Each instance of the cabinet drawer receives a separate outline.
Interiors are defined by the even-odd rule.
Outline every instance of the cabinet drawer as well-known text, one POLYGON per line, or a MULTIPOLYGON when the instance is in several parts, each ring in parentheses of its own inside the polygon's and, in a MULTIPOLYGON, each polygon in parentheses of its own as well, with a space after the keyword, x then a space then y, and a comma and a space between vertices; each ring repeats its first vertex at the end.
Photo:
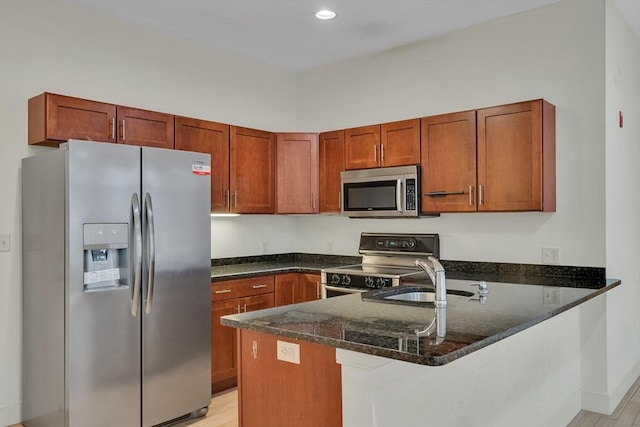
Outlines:
POLYGON ((226 300, 226 299, 242 297, 274 292, 274 276, 270 275, 271 276, 265 276, 243 279, 234 280, 219 282, 215 282, 211 284, 211 300, 214 301, 226 300))

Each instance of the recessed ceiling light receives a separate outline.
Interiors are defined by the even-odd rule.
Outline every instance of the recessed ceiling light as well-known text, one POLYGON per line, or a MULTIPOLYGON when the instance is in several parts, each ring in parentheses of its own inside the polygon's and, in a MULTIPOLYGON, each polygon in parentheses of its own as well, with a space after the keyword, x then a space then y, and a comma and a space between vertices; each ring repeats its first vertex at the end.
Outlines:
POLYGON ((326 9, 324 9, 319 11, 315 13, 316 18, 323 20, 328 20, 332 19, 336 17, 336 13, 334 11, 326 9))

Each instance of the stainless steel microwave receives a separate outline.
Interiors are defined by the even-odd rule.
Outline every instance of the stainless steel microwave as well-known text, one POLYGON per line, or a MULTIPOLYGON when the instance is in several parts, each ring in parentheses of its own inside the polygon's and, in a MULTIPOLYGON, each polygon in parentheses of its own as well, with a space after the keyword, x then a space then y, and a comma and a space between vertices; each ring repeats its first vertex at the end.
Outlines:
POLYGON ((420 213, 420 170, 418 165, 391 167, 345 171, 341 172, 341 211, 343 216, 354 217, 417 217, 420 213))

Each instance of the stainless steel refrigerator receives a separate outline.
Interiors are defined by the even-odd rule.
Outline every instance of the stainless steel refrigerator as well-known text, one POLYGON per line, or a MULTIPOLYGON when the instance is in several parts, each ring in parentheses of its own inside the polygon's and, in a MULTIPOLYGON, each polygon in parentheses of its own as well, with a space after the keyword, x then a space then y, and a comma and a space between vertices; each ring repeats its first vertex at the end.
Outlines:
POLYGON ((150 426, 202 415, 210 403, 210 159, 208 154, 103 143, 70 140, 57 150, 22 159, 23 299, 23 419, 27 427, 105 427, 150 426))

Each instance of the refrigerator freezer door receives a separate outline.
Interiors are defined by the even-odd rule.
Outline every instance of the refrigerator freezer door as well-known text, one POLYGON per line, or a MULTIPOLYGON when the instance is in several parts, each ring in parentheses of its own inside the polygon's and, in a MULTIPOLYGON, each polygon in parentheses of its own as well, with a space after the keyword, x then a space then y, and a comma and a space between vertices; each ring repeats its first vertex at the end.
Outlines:
POLYGON ((143 426, 153 426, 210 405, 210 174, 210 156, 206 154, 150 148, 142 148, 142 174, 143 226, 145 233, 145 251, 142 308, 141 313, 143 324, 143 426))
POLYGON ((82 141, 70 141, 68 146, 66 211, 68 219, 67 233, 66 306, 66 355, 65 369, 67 374, 68 427, 103 426, 139 426, 141 417, 140 351, 141 329, 140 317, 133 317, 131 307, 133 290, 130 263, 131 246, 122 242, 121 234, 132 230, 131 196, 140 190, 140 148, 82 141), (105 249, 100 249, 101 235, 105 240, 105 249), (83 274, 90 271, 89 277, 83 274))

